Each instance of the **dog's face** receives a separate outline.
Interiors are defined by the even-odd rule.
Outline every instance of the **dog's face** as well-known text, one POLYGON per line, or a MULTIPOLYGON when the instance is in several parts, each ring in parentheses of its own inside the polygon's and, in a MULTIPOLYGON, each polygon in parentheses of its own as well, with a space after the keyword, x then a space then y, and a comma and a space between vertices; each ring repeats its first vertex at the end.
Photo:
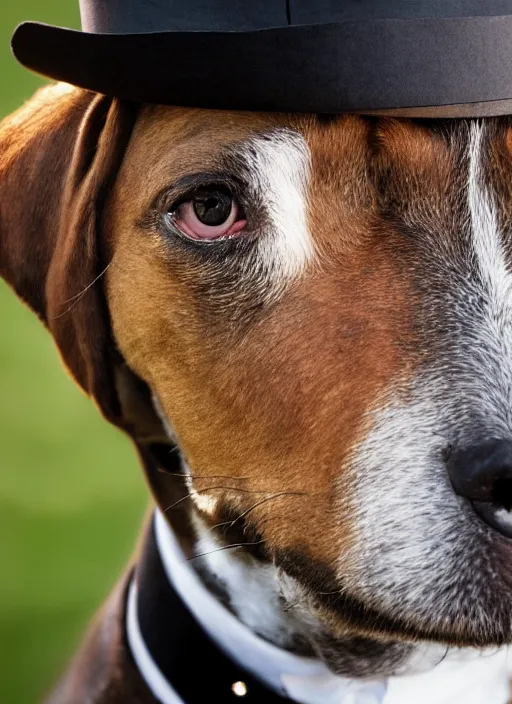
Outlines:
POLYGON ((347 633, 392 640, 426 640, 475 645, 495 644, 511 640, 512 542, 488 526, 452 488, 445 463, 450 452, 493 438, 512 437, 512 232, 512 134, 509 120, 420 122, 368 118, 264 115, 148 107, 140 109, 101 217, 99 230, 107 266, 102 270, 106 303, 115 344, 128 365, 149 387, 190 468, 196 505, 211 526, 241 521, 248 537, 295 587, 295 596, 334 639, 347 633))
POLYGON ((149 385, 183 451, 194 480, 199 507, 213 525, 242 516, 271 559, 297 580, 319 615, 338 633, 349 623, 360 631, 474 644, 508 641, 511 631, 512 545, 485 525, 452 489, 445 463, 447 449, 512 434, 512 277, 510 273, 512 160, 508 122, 425 124, 346 117, 332 120, 148 108, 140 114, 104 219, 113 254, 106 287, 115 338, 126 361, 149 385))

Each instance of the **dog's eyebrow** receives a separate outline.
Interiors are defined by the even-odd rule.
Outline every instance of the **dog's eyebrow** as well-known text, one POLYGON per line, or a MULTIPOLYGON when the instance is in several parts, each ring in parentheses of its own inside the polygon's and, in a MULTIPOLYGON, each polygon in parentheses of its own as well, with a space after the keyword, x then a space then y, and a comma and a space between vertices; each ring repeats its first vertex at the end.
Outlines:
POLYGON ((197 172, 186 175, 180 178, 172 184, 171 191, 182 192, 207 184, 213 184, 217 183, 231 185, 235 179, 232 174, 225 171, 210 171, 206 172, 197 172))
POLYGON ((275 130, 248 135, 247 138, 222 146, 215 151, 210 162, 213 166, 212 170, 194 171, 184 174, 165 186, 157 195, 153 201, 151 211, 159 210, 177 202, 195 188, 210 184, 225 184, 240 196, 247 187, 254 187, 259 184, 258 171, 262 165, 258 166, 258 152, 255 141, 259 140, 270 141, 275 134, 275 130))
POLYGON ((195 172, 184 175, 164 187, 156 196, 151 204, 150 211, 162 210, 177 204, 179 200, 184 198, 195 189, 202 186, 215 184, 224 185, 230 188, 234 191, 240 190, 243 186, 243 180, 235 175, 224 170, 214 171, 195 172))

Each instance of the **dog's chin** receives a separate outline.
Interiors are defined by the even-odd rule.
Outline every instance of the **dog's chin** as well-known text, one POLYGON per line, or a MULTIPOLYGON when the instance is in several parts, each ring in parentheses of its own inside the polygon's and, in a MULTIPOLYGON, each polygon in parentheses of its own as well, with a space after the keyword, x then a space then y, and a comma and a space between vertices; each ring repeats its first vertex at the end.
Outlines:
MULTIPOLYGON (((446 590, 440 587, 438 592, 417 589, 417 604, 408 599, 405 609, 399 590, 391 599, 389 594, 383 599, 358 596, 343 588, 329 570, 297 554, 289 554, 281 560, 281 566, 294 586, 293 599, 299 606, 305 622, 310 624, 309 634, 312 647, 331 669, 339 674, 361 677, 376 676, 389 676, 431 667, 442 659, 448 648, 494 648, 512 643, 512 570, 504 564, 500 576, 485 570, 478 572, 477 565, 466 562, 458 575, 457 583, 446 590), (382 602, 395 604, 397 608, 382 608, 382 602)), ((512 565, 512 545, 498 541, 495 545, 495 558, 499 555, 512 565)))
MULTIPOLYGON (((415 667, 411 668, 410 663, 414 660, 416 646, 412 644, 390 640, 382 641, 369 637, 353 636, 338 637, 330 635, 326 631, 320 635, 314 633, 311 638, 311 644, 318 657, 323 660, 331 671, 342 676, 354 678, 374 678, 395 676, 404 672, 418 671, 415 667)), ((424 660, 421 664, 421 669, 426 669, 431 666, 433 658, 429 656, 428 661, 424 660)), ((434 664, 442 658, 446 648, 442 648, 442 654, 436 649, 435 660, 434 664)))
MULTIPOLYGON (((310 642, 317 655, 337 674, 353 677, 387 677, 420 672, 430 669, 442 660, 450 648, 495 648, 512 643, 512 610, 498 607, 482 611, 475 618, 457 611, 434 615, 431 620, 411 617, 410 622, 395 620, 368 607, 345 595, 337 605, 334 601, 326 608, 324 594, 308 600, 308 606, 304 606, 303 613, 308 613, 308 619, 317 626, 310 630, 310 642)), ((471 608, 473 614, 478 611, 478 604, 471 608)))
MULTIPOLYGON (((344 593, 334 598, 327 599, 325 594, 318 595, 314 598, 317 613, 332 633, 339 636, 350 631, 383 642, 391 640, 405 643, 430 642, 452 646, 485 648, 512 643, 512 594, 511 590, 500 588, 491 593, 487 592, 479 594, 476 588, 473 598, 467 599, 467 592, 460 601, 444 602, 443 593, 429 595, 432 606, 428 611, 419 603, 416 611, 409 602, 407 614, 381 611, 373 605, 344 593)), ((493 579, 490 574, 487 578, 492 585, 493 579)))

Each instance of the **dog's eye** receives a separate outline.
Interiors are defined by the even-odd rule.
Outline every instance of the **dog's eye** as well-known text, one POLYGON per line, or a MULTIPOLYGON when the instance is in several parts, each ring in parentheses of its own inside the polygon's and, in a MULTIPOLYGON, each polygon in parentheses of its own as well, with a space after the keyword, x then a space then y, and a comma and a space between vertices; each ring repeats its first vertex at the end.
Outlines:
POLYGON ((186 236, 196 240, 213 240, 234 236, 243 230, 247 221, 242 217, 241 209, 233 195, 227 188, 220 186, 202 187, 195 191, 191 198, 181 203, 173 212, 174 225, 186 236))

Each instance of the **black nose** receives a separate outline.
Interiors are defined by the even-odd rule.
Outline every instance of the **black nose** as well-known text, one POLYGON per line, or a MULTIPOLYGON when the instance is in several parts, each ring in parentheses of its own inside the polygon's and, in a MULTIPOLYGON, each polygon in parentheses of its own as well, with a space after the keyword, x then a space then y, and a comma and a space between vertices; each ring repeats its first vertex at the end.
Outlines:
POLYGON ((492 439, 477 445, 471 446, 463 450, 454 450, 449 453, 446 462, 450 479, 456 493, 472 502, 474 510, 487 524, 507 537, 512 537, 512 440, 492 439))

